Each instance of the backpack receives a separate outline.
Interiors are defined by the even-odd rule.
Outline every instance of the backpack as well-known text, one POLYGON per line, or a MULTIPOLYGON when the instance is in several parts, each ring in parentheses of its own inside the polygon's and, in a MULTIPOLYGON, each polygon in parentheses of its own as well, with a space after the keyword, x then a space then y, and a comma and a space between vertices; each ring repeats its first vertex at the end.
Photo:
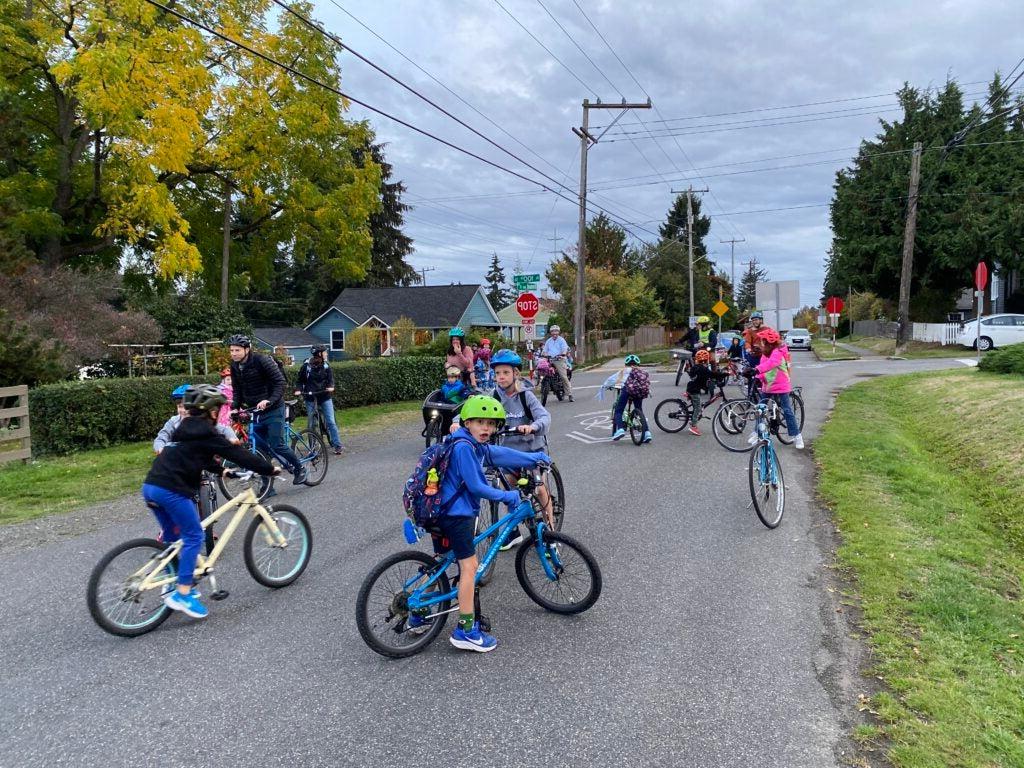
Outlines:
MULTIPOLYGON (((533 414, 527 403, 525 390, 518 392, 519 399, 523 410, 525 419, 527 423, 533 423, 533 414)), ((499 394, 496 391, 493 395, 494 399, 500 403, 501 399, 499 394)))
POLYGON ((407 515, 418 526, 427 529, 434 527, 441 515, 441 494, 440 490, 455 444, 460 441, 471 443, 465 438, 448 435, 443 441, 428 448, 420 455, 417 465, 405 485, 402 500, 407 515), (432 468, 438 474, 438 493, 431 495, 426 495, 428 474, 432 468))
POLYGON ((634 398, 644 399, 650 395, 650 380, 647 372, 639 368, 634 368, 630 373, 625 385, 625 389, 630 396, 634 398))

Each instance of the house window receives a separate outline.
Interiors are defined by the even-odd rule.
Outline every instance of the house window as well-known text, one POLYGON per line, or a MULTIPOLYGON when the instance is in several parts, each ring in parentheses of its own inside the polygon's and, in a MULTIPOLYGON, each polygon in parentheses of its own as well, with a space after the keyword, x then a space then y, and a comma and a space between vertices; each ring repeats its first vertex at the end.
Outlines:
POLYGON ((331 330, 331 351, 344 351, 345 347, 345 330, 331 330))

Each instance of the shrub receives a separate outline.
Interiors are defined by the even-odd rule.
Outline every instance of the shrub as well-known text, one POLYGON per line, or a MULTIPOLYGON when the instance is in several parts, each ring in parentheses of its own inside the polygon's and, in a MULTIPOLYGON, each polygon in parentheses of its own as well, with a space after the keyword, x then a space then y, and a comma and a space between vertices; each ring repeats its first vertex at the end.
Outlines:
POLYGON ((982 358, 978 366, 980 370, 990 372, 1002 374, 1015 374, 1024 375, 1024 343, 1019 343, 988 352, 982 358))

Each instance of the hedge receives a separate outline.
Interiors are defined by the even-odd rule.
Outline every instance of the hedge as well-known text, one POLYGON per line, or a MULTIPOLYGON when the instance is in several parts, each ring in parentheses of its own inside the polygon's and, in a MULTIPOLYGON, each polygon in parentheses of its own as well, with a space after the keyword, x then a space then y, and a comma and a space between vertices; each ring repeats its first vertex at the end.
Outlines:
POLYGON ((979 370, 1003 374, 1019 374, 1024 375, 1024 342, 993 350, 983 355, 978 366, 979 370))
MULTIPOLYGON (((217 383, 219 379, 216 375, 191 377, 173 376, 124 379, 102 379, 46 385, 30 390, 29 401, 32 429, 33 455, 64 454, 123 443, 152 440, 174 410, 168 394, 184 381, 217 383)), ((335 407, 342 408, 413 399, 424 397, 441 384, 443 377, 443 360, 436 358, 384 358, 375 360, 332 363, 336 382, 335 407)), ((289 381, 294 382, 298 371, 297 365, 287 370, 289 381)))

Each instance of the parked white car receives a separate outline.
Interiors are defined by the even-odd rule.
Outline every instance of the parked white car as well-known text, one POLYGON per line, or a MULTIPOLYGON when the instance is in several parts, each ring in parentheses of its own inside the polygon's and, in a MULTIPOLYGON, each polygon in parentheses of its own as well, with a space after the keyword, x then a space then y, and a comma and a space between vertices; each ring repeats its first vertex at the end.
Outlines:
POLYGON ((811 350, 811 336, 808 330, 795 328, 786 332, 784 339, 785 344, 791 349, 802 349, 811 350))
MULTIPOLYGON (((981 317, 980 330, 980 341, 978 345, 983 352, 996 347, 1001 347, 1024 342, 1024 314, 996 314, 981 317)), ((975 348, 978 337, 978 328, 977 319, 966 321, 957 338, 957 343, 966 347, 975 348)))

